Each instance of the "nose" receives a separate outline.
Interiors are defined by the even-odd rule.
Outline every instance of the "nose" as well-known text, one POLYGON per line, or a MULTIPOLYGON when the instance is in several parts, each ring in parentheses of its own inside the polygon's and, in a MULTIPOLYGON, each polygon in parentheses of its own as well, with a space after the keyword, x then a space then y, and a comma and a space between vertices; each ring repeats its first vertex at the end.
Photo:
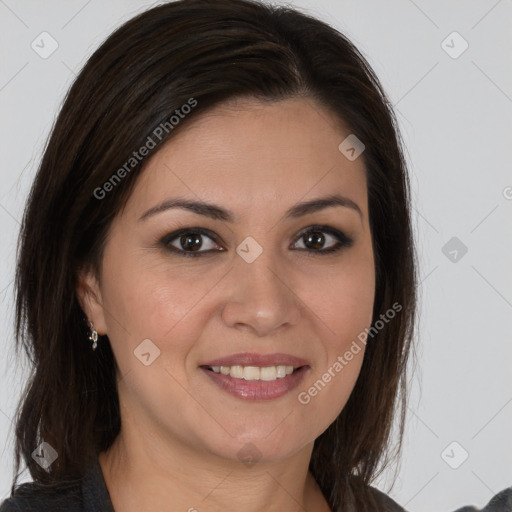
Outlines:
POLYGON ((258 336, 266 336, 277 330, 297 325, 301 317, 301 303, 297 294, 293 288, 293 281, 289 270, 285 270, 284 265, 278 264, 277 259, 271 255, 269 251, 265 251, 253 262, 249 263, 237 255, 234 262, 234 266, 229 273, 225 301, 222 311, 222 319, 227 326, 239 329, 249 330, 258 336))

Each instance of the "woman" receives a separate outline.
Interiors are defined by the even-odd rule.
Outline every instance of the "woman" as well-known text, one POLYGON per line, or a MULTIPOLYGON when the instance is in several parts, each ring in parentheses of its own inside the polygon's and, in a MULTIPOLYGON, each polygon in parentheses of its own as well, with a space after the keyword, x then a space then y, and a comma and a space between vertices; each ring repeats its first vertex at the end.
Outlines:
POLYGON ((406 368, 413 337, 416 306, 417 268, 411 228, 408 179, 395 117, 373 71, 350 41, 326 24, 291 9, 242 0, 185 0, 158 6, 123 24, 91 57, 70 90, 52 132, 28 201, 22 228, 17 273, 17 340, 34 361, 34 372, 19 406, 16 430, 16 470, 22 457, 35 482, 15 488, 0 510, 190 510, 309 510, 404 510, 370 483, 398 452, 404 423, 406 368), (398 416, 399 444, 390 445, 391 424, 398 416))

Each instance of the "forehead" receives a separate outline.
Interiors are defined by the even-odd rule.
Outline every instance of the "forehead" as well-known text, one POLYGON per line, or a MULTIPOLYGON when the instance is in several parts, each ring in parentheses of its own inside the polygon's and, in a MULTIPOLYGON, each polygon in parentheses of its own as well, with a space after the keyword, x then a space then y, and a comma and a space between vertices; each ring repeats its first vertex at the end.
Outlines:
POLYGON ((243 215, 244 210, 260 209, 266 205, 284 200, 287 204, 327 194, 340 193, 356 201, 363 212, 367 209, 366 198, 366 171, 363 158, 350 161, 337 148, 351 132, 332 113, 311 99, 297 98, 273 102, 263 102, 252 99, 231 101, 199 116, 180 131, 151 157, 137 183, 128 205, 140 211, 167 197, 184 196, 192 199, 211 200, 226 204, 243 215))

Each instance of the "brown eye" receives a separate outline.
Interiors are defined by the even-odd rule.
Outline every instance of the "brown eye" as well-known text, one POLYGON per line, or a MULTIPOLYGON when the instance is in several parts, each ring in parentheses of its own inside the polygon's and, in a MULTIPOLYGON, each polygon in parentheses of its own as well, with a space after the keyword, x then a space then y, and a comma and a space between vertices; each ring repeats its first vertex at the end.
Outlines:
POLYGON ((203 243, 202 240, 202 235, 198 234, 193 234, 189 235, 181 235, 179 238, 179 244, 183 250, 187 250, 196 251, 200 249, 203 243))
POLYGON ((218 249, 218 245, 214 240, 213 234, 202 228, 187 228, 167 235, 161 240, 161 244, 167 249, 185 256, 201 256, 207 253, 222 251, 224 249, 218 249), (209 242, 205 243, 204 239, 209 239, 209 242))
POLYGON ((302 233, 296 243, 302 242, 305 247, 299 250, 305 250, 313 253, 324 254, 332 253, 337 251, 344 247, 348 247, 353 244, 353 240, 340 231, 330 227, 324 226, 313 226, 302 232, 302 233))

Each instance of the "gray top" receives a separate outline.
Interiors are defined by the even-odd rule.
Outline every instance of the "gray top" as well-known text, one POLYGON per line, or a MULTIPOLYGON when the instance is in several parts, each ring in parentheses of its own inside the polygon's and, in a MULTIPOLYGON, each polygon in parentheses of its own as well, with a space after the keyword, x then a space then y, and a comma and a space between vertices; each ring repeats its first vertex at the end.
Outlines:
MULTIPOLYGON (((115 512, 110 498, 98 459, 96 458, 89 468, 82 480, 73 483, 46 488, 33 482, 21 484, 16 490, 14 495, 4 501, 0 506, 0 512, 115 512)), ((453 512, 512 512, 512 486, 497 494, 482 510, 468 505, 453 512)), ((382 506, 382 511, 395 512, 408 512, 386 495, 376 489, 372 488, 378 501, 382 506)))

